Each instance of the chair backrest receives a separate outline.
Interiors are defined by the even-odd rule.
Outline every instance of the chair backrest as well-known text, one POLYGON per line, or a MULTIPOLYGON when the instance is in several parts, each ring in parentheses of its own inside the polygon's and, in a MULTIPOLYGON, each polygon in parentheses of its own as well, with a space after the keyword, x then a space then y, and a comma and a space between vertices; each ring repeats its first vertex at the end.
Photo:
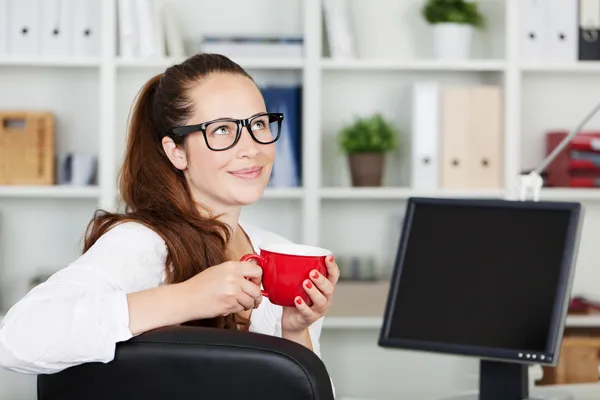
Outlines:
POLYGON ((253 333, 184 326, 175 326, 150 331, 117 345, 114 361, 107 363, 87 363, 68 368, 58 373, 38 376, 38 400, 75 400, 185 399, 223 399, 332 400, 334 396, 330 378, 322 361, 318 356, 304 346, 281 338, 253 333))

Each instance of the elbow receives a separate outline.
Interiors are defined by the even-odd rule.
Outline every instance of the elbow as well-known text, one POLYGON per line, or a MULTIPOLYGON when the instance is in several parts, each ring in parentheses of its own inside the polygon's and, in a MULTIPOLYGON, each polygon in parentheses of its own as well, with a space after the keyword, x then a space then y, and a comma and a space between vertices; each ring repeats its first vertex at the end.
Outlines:
POLYGON ((28 360, 20 356, 19 355, 19 347, 18 342, 12 341, 9 338, 15 334, 11 334, 11 326, 3 324, 4 325, 0 325, 0 367, 16 372, 30 374, 36 374, 41 372, 34 368, 32 360, 28 360))

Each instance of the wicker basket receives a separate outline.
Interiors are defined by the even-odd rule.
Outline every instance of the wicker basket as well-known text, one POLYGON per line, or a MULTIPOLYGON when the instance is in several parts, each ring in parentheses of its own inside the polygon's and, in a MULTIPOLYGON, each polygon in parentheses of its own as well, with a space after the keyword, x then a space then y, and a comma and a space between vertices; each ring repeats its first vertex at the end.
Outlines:
POLYGON ((44 112, 19 111, 0 111, 0 185, 53 185, 55 181, 55 169, 54 164, 55 151, 54 147, 55 135, 55 126, 53 113, 44 112))

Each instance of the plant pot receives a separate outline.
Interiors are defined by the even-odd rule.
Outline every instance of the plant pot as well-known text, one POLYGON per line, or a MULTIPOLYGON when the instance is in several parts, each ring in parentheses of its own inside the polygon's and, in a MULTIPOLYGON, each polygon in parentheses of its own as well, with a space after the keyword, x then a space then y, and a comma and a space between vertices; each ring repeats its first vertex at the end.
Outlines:
POLYGON ((459 60, 468 59, 470 55, 472 38, 474 29, 471 25, 454 23, 437 23, 432 26, 433 31, 434 51, 435 58, 442 59, 459 60))
POLYGON ((356 153, 348 155, 352 184, 354 186, 381 186, 383 173, 384 159, 384 153, 356 153))

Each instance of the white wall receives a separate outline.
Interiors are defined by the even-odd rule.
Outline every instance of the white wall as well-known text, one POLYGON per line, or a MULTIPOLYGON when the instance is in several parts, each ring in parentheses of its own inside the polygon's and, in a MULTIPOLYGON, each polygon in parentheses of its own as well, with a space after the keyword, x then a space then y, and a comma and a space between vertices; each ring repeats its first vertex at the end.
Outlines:
MULTIPOLYGON (((385 185, 408 186, 410 112, 409 87, 417 79, 437 79, 447 82, 480 82, 504 84, 505 71, 453 71, 361 70, 321 70, 321 119, 306 129, 307 134, 322 135, 322 153, 316 155, 323 163, 321 178, 323 186, 349 186, 349 173, 345 158, 339 154, 335 143, 337 131, 355 115, 380 111, 401 129, 400 149, 387 160, 385 185)), ((380 349, 376 346, 378 330, 326 329, 323 333, 322 354, 341 395, 384 396, 420 394, 426 391, 445 393, 472 387, 476 361, 456 357, 380 349)), ((97 204, 96 198, 80 199, 0 198, 0 294, 4 308, 10 306, 26 292, 28 279, 36 272, 63 268, 79 254, 83 230, 97 204)), ((0 67, 0 108, 48 107, 58 114, 58 152, 70 150, 96 151, 98 142, 99 108, 98 68, 9 67, 0 67)), ((594 89, 600 81, 600 73, 558 72, 548 73, 524 72, 522 78, 519 124, 521 131, 518 170, 531 167, 542 159, 544 130, 554 128, 571 128, 600 98, 594 89)), ((382 266, 389 266, 394 255, 399 219, 406 201, 402 199, 326 199, 321 202, 320 243, 337 254, 372 253, 382 266)), ((421 17, 418 0, 351 0, 352 20, 361 57, 373 59, 387 58, 408 60, 431 57, 431 34, 421 17)), ((204 33, 269 33, 296 34, 304 31, 302 1, 254 0, 201 1, 181 0, 173 2, 185 36, 193 43, 204 33)), ((302 199, 267 199, 243 212, 245 218, 297 241, 302 240, 302 199)), ((596 240, 600 231, 600 206, 593 200, 585 202, 588 206, 574 291, 600 293, 600 272, 596 240)), ((116 160, 120 162, 124 141, 124 128, 133 97, 144 81, 162 69, 151 67, 117 70, 116 127, 117 131, 116 160)), ((484 0, 484 9, 489 17, 489 29, 476 38, 474 56, 480 59, 501 59, 505 54, 505 0, 484 0)), ((0 376, 0 400, 33 398, 34 378, 1 371, 0 376)), ((252 71, 259 80, 301 80, 300 71, 252 71)), ((599 115, 588 126, 596 129, 600 124, 599 115)))

